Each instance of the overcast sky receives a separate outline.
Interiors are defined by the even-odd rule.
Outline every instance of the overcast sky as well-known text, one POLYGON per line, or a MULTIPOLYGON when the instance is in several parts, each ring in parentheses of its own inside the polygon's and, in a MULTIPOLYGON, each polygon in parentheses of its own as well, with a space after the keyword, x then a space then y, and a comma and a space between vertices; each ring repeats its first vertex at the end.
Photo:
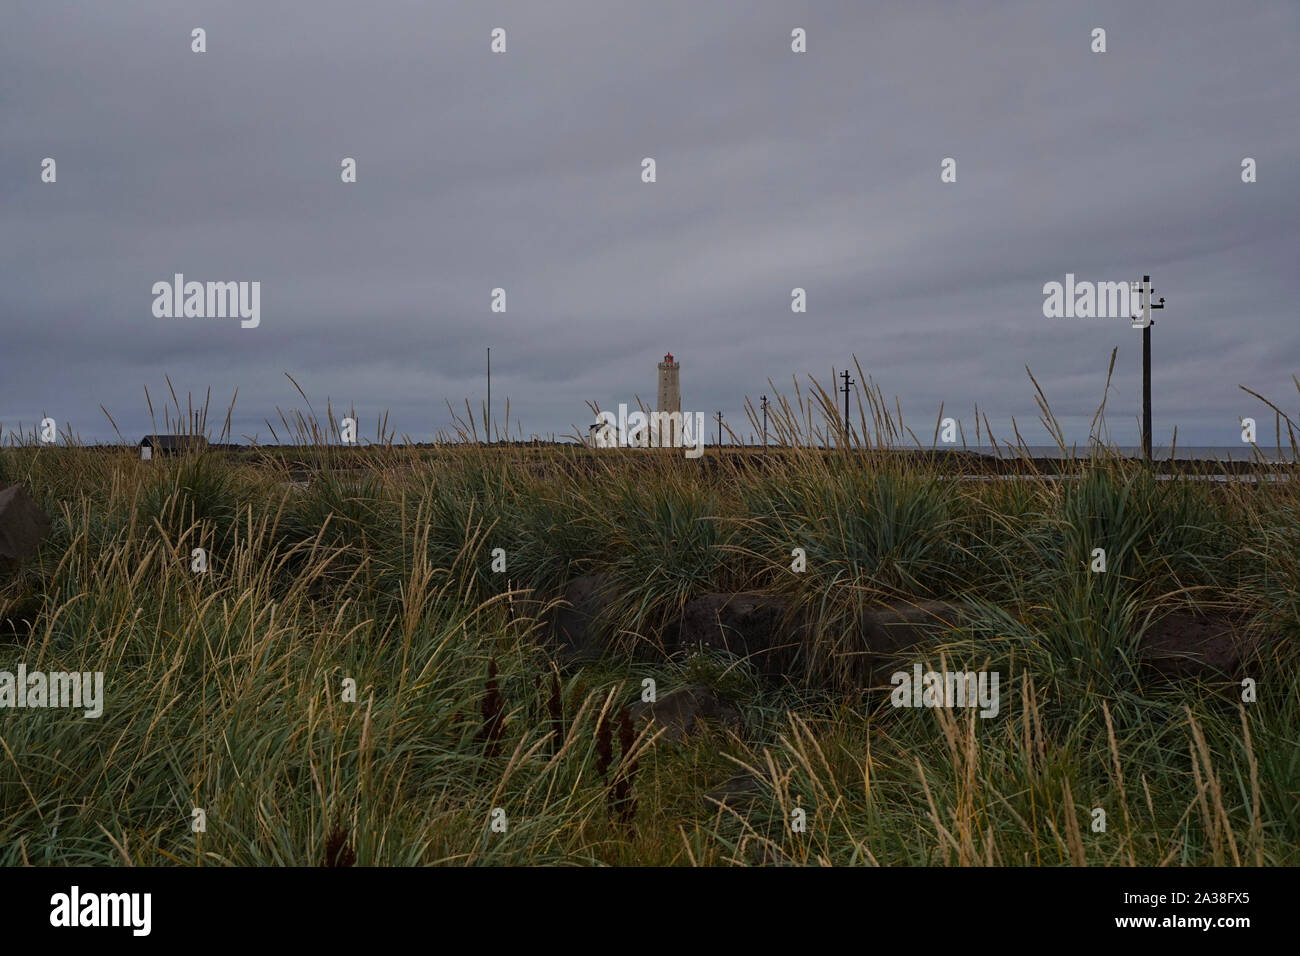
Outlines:
POLYGON ((394 431, 422 441, 450 425, 446 405, 485 399, 485 348, 492 347, 494 412, 510 400, 512 432, 562 435, 593 420, 585 403, 654 402, 657 361, 669 350, 680 360, 683 409, 743 420, 743 400, 841 370, 852 354, 927 440, 942 402, 972 436, 976 402, 1003 439, 1014 417, 1030 443, 1047 443, 1025 367, 1032 369, 1071 440, 1085 441, 1114 346, 1120 349, 1107 413, 1112 441, 1138 441, 1141 335, 1121 319, 1045 319, 1044 282, 1130 280, 1148 272, 1167 305, 1153 330, 1156 443, 1229 445, 1239 440, 1238 416, 1253 414, 1271 439, 1273 414, 1237 387, 1251 386, 1298 416, 1300 359, 1300 3, 1214 0, 972 2, 732 0, 457 2, 5 0, 0 14, 0 420, 7 433, 50 415, 89 440, 114 438, 102 404, 130 440, 150 430, 144 387, 160 408, 167 374, 180 394, 212 392, 218 420, 237 387, 233 434, 269 440, 277 409, 304 408, 287 371, 317 407, 355 405, 367 438, 384 410, 394 431), (155 318, 151 287, 177 273, 196 281, 261 281, 261 326, 243 330, 236 319, 155 318), (808 314, 791 314, 793 287, 807 289, 808 314), (358 182, 340 182, 342 158, 357 159, 358 182), (506 289, 508 312, 489 311, 492 288, 506 289), (790 51, 792 28, 807 29, 807 53, 790 51), (506 29, 507 53, 490 52, 492 28, 506 29), (1091 53, 1093 27, 1106 28, 1107 53, 1091 53), (191 53, 192 28, 206 29, 207 53, 191 53), (642 158, 657 160, 657 183, 641 182, 642 158), (1257 160, 1258 182, 1242 183, 1242 158, 1257 160), (944 157, 957 160, 957 182, 939 181, 944 157), (57 183, 41 182, 43 158, 57 160, 57 183))

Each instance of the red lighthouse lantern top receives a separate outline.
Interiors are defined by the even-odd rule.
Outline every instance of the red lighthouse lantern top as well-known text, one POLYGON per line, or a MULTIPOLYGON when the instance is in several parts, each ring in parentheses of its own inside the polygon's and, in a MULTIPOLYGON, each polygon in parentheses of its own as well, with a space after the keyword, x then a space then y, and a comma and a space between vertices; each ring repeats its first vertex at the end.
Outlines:
POLYGON ((673 357, 671 353, 667 353, 664 357, 664 361, 670 363, 673 361, 673 357))

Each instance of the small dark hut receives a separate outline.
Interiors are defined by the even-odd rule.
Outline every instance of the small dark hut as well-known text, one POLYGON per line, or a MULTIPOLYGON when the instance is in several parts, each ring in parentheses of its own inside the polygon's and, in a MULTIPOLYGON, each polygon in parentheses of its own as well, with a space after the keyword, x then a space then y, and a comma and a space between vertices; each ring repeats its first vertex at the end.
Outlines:
POLYGON ((191 451, 203 451, 207 449, 208 443, 205 437, 198 435, 171 434, 169 435, 147 435, 142 438, 139 445, 141 460, 150 460, 156 455, 172 455, 181 454, 191 451))

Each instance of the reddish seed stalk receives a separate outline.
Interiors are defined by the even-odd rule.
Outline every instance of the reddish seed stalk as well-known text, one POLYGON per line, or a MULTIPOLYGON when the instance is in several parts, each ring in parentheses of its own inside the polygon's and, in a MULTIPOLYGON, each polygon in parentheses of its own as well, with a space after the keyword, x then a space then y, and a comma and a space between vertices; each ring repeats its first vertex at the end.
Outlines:
POLYGON ((564 714, 559 675, 552 671, 551 693, 548 703, 550 722, 550 728, 553 734, 551 742, 551 755, 555 756, 559 749, 561 740, 564 735, 564 714))
POLYGON ((598 719, 596 731, 596 769, 603 779, 607 777, 607 772, 612 759, 612 740, 611 729, 604 713, 602 713, 598 719))
POLYGON ((352 867, 356 860, 356 854, 349 844, 349 830, 340 823, 329 833, 325 842, 323 867, 352 867))
POLYGON ((478 737, 484 747, 486 756, 491 759, 498 754, 504 721, 505 703, 499 691, 497 677, 498 670, 496 661, 494 656, 490 661, 485 688, 486 692, 481 709, 483 721, 478 737))
POLYGON ((635 734, 633 722, 626 706, 619 711, 619 735, 621 754, 621 766, 608 793, 611 816, 617 818, 632 834, 636 808, 636 800, 634 794, 634 783, 638 762, 629 758, 635 741, 635 734))

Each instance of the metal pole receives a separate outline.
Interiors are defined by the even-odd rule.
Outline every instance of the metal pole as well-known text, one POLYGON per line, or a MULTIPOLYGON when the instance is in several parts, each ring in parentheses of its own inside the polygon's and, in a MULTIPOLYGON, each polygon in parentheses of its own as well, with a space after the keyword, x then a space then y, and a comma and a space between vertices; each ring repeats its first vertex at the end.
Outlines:
POLYGON ((1152 416, 1151 393, 1151 325, 1147 324, 1143 329, 1143 455, 1145 463, 1150 464, 1152 459, 1152 416))
POLYGON ((491 376, 490 353, 490 346, 487 349, 487 421, 485 425, 486 432, 485 437, 487 443, 491 443, 491 376))
POLYGON ((849 441, 849 380, 847 370, 844 374, 845 379, 844 396, 844 437, 846 448, 849 441))
POLYGON ((1152 460, 1152 413, 1151 390, 1151 327, 1154 323, 1151 318, 1151 311, 1164 309, 1164 297, 1160 298, 1158 302, 1153 303, 1150 297, 1155 288, 1150 284, 1150 275, 1144 275, 1140 290, 1141 302, 1143 341, 1142 376, 1143 380, 1142 417, 1142 453, 1144 462, 1149 465, 1152 460))
POLYGON ((850 386, 856 383, 851 380, 847 369, 842 372, 840 377, 844 378, 844 385, 842 389, 844 393, 845 410, 844 411, 844 447, 848 448, 850 431, 849 418, 849 402, 850 386))
POLYGON ((722 442, 722 428, 723 414, 721 410, 717 411, 718 429, 718 447, 721 448, 722 442))
POLYGON ((763 445, 765 449, 767 446, 767 399, 765 395, 761 398, 761 405, 763 417, 763 445))

